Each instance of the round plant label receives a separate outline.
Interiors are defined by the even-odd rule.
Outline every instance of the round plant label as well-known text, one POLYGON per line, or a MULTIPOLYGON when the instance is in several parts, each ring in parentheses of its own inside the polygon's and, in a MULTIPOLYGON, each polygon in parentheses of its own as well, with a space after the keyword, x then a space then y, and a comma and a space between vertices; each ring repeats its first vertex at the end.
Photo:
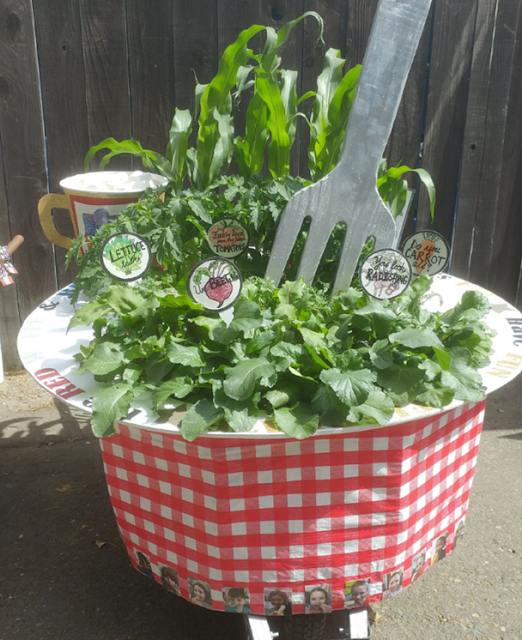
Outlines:
POLYGON ((122 281, 130 282, 138 279, 146 273, 150 267, 152 255, 151 249, 147 241, 142 237, 136 234, 124 232, 110 236, 101 248, 100 257, 101 263, 106 272, 113 278, 122 281))
POLYGON ((242 289, 242 280, 240 272, 234 264, 228 260, 214 257, 203 260, 194 266, 187 281, 187 290, 190 296, 207 310, 212 311, 222 311, 230 307, 237 301, 242 289))
POLYGON ((412 266, 413 274, 417 276, 423 274, 433 276, 444 270, 448 262, 450 251, 449 246, 445 238, 439 233, 433 231, 424 230, 415 233, 407 238, 403 244, 402 250, 412 266))
POLYGON ((374 252, 367 256, 363 262, 360 269, 360 278, 361 284, 366 293, 375 298, 380 299, 394 299, 405 291, 410 283, 412 278, 412 269, 410 263, 402 253, 394 249, 383 249, 374 252))
POLYGON ((218 256, 223 257, 233 258, 238 256, 245 252, 248 246, 249 236, 247 229, 236 219, 231 217, 226 217, 212 225, 208 231, 207 236, 207 241, 212 252, 218 256))

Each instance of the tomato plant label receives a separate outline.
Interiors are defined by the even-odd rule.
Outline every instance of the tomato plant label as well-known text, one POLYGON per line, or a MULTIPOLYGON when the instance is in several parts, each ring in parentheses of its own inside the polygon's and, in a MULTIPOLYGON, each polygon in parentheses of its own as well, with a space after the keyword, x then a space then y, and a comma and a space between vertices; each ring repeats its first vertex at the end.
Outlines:
POLYGON ((445 269, 449 259, 449 246, 445 238, 440 234, 433 231, 424 230, 415 233, 407 238, 403 244, 402 250, 412 266, 413 274, 417 276, 422 274, 426 275, 433 276, 445 269))
POLYGON ((150 268, 152 253, 148 242, 142 237, 136 234, 130 233, 120 233, 110 236, 101 248, 100 257, 101 263, 106 272, 113 278, 117 280, 129 282, 139 279, 150 268))
POLYGON ((211 251, 218 256, 224 256, 233 258, 238 256, 245 252, 248 247, 249 235, 247 230, 236 218, 227 217, 213 224, 208 231, 207 240, 211 251))
POLYGON ((200 262, 192 269, 187 282, 187 290, 190 296, 207 310, 212 311, 222 311, 232 306, 240 295, 242 287, 242 280, 240 272, 234 264, 228 260, 221 258, 209 258, 200 262))
POLYGON ((360 271, 360 277, 361 285, 366 293, 375 298, 391 300, 403 293, 411 282, 412 274, 412 269, 410 263, 402 253, 394 249, 384 249, 373 252, 362 263, 360 271))

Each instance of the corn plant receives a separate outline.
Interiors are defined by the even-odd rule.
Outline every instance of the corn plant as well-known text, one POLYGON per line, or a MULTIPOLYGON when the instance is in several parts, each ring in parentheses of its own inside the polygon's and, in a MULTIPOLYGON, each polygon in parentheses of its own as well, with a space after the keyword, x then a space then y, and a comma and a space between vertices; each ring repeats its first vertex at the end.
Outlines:
MULTIPOLYGON (((317 13, 310 11, 284 25, 279 31, 256 24, 242 31, 234 42, 226 48, 220 60, 217 74, 206 86, 196 81, 194 117, 189 110, 175 109, 165 155, 144 148, 135 140, 118 141, 109 137, 90 149, 85 158, 85 171, 98 151, 107 150, 98 166, 102 170, 114 156, 130 154, 140 159, 145 167, 168 178, 175 192, 179 192, 188 184, 201 192, 215 184, 219 177, 228 173, 230 162, 234 157, 239 175, 246 180, 265 172, 265 159, 269 173, 275 180, 291 175, 290 157, 296 134, 298 117, 304 118, 310 130, 310 141, 308 149, 308 167, 312 181, 320 180, 335 167, 339 159, 361 69, 358 65, 344 72, 345 61, 337 49, 327 49, 323 69, 318 77, 316 90, 297 96, 297 71, 281 68, 281 50, 295 26, 307 17, 315 18, 319 27, 319 39, 322 43, 323 21, 317 13), (246 97, 245 132, 235 131, 233 106, 244 102, 246 97), (248 47, 252 38, 264 30, 266 37, 262 50, 256 53, 248 47), (189 147, 189 138, 193 128, 198 127, 196 147, 189 147), (305 101, 311 101, 308 114, 301 110, 305 101)), ((406 202, 407 184, 403 177, 406 172, 415 171, 428 190, 432 215, 435 203, 435 190, 429 174, 424 170, 401 166, 389 168, 383 159, 377 179, 377 185, 382 198, 388 203, 395 218, 403 211, 406 202)))

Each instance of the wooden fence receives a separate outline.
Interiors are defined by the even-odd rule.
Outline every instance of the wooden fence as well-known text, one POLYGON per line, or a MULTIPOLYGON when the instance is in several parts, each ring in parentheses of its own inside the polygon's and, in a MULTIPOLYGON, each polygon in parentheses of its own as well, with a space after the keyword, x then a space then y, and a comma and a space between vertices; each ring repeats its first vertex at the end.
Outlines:
MULTIPOLYGON (((6 369, 19 367, 15 341, 21 322, 43 299, 71 281, 75 274, 64 266, 64 250, 52 246, 44 237, 37 216, 37 200, 48 191, 59 191, 60 179, 83 171, 83 157, 90 146, 111 135, 117 139, 137 138, 145 147, 163 152, 174 107, 193 107, 194 75, 204 84, 216 73, 219 56, 242 29, 254 23, 277 27, 309 10, 319 11, 325 21, 325 46, 339 48, 349 67, 361 63, 377 0, 74 0, 0 0, 0 245, 19 232, 26 240, 14 258, 20 274, 17 285, 0 290, 0 333, 6 369)), ((435 223, 430 223, 427 197, 422 191, 406 229, 430 227, 442 232, 452 245, 451 273, 486 286, 514 304, 522 304, 519 290, 522 249, 522 216, 518 215, 522 186, 522 123, 518 106, 522 97, 522 21, 520 0, 433 0, 433 5, 410 76, 388 151, 389 162, 425 167, 432 175, 438 190, 435 223)), ((283 54, 284 67, 298 69, 300 92, 315 88, 315 80, 322 68, 321 51, 314 46, 318 31, 314 21, 305 21, 296 28, 283 54)), ((304 141, 293 158, 293 172, 298 173, 307 152, 304 141)), ((72 226, 63 212, 55 213, 61 232, 72 234, 72 226)), ((130 167, 121 160, 116 168, 130 167)))

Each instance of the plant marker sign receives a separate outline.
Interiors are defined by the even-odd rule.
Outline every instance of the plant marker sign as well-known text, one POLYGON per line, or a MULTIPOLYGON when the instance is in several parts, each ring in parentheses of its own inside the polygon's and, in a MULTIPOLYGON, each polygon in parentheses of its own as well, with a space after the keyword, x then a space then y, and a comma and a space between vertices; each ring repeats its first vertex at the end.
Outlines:
POLYGON ((380 299, 394 299, 405 291, 411 282, 412 276, 412 268, 410 263, 406 257, 400 252, 394 249, 383 249, 371 253, 363 262, 360 269, 360 277, 361 285, 366 293, 375 298, 380 299))
POLYGON ((243 253, 248 248, 249 236, 247 229, 235 218, 227 217, 213 224, 208 231, 207 236, 207 241, 212 252, 218 256, 232 258, 237 257, 243 253))
POLYGON ((102 266, 109 276, 117 280, 128 282, 136 280, 143 276, 150 267, 152 257, 152 253, 148 242, 142 237, 136 234, 124 232, 110 236, 101 248, 100 257, 102 266))
POLYGON ((206 310, 220 312, 231 307, 237 300, 242 290, 242 280, 240 272, 234 264, 226 259, 213 257, 203 260, 194 266, 187 281, 187 291, 194 301, 202 305, 206 310))
POLYGON ((407 238, 403 244, 402 251, 412 266, 414 275, 417 276, 422 274, 433 276, 444 270, 448 262, 450 250, 446 239, 440 234, 433 231, 424 230, 415 233, 407 238))

